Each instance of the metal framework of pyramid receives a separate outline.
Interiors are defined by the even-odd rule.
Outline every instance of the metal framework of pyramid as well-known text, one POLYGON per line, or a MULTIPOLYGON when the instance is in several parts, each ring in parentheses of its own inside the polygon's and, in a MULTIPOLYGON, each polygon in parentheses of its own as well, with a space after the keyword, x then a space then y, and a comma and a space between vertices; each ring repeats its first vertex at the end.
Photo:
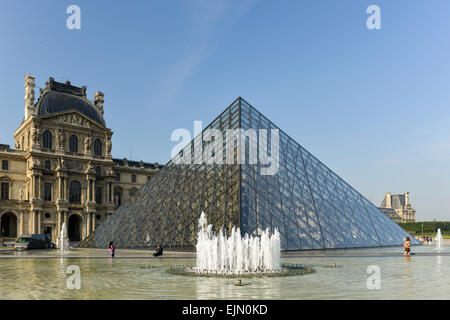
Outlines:
MULTIPOLYGON (((225 134, 226 129, 279 129, 279 171, 273 175, 261 175, 262 164, 233 164, 175 164, 174 158, 145 185, 140 189, 131 201, 123 205, 101 225, 86 242, 87 246, 106 247, 111 240, 120 248, 153 248, 157 242, 166 248, 191 249, 195 247, 198 219, 203 210, 206 214, 209 222, 218 228, 223 226, 228 233, 234 225, 240 227, 242 233, 258 235, 261 230, 278 228, 281 235, 281 247, 285 250, 296 250, 371 247, 401 245, 406 237, 410 236, 413 244, 419 243, 375 206, 243 99, 239 97, 198 136, 181 151, 192 150, 207 129, 219 129, 225 134)), ((232 149, 236 156, 236 142, 232 149)))

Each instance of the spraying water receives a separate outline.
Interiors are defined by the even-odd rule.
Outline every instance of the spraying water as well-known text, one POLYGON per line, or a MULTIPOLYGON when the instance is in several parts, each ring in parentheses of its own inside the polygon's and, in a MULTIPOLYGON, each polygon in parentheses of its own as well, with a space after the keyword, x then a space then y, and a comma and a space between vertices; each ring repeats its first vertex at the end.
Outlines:
POLYGON ((443 238, 441 233, 441 229, 439 228, 438 228, 435 241, 436 241, 436 247, 435 249, 439 250, 443 249, 443 238))
POLYGON ((206 215, 202 212, 199 222, 198 238, 196 247, 197 257, 197 262, 195 272, 200 273, 235 274, 277 272, 281 270, 280 255, 280 235, 277 228, 271 236, 268 229, 262 232, 261 237, 245 235, 241 237, 240 229, 233 227, 229 239, 224 233, 222 227, 217 236, 212 230, 213 225, 208 225, 206 215))
POLYGON ((62 225, 60 235, 60 249, 62 252, 67 249, 69 248, 69 240, 67 234, 67 230, 65 222, 62 225))

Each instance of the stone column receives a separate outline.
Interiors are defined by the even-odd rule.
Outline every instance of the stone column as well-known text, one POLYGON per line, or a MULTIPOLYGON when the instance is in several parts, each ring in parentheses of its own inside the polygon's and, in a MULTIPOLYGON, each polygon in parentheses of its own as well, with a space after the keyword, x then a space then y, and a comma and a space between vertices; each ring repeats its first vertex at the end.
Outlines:
POLYGON ((35 232, 35 212, 34 210, 30 210, 29 212, 30 216, 29 217, 30 223, 29 228, 30 234, 36 233, 35 232))
POLYGON ((42 232, 41 227, 41 219, 42 211, 38 210, 40 211, 35 212, 37 213, 37 233, 40 234, 42 232))
POLYGON ((91 231, 91 222, 90 220, 91 216, 89 212, 87 212, 86 215, 86 237, 90 235, 91 231))
POLYGON ((38 178, 38 199, 40 199, 41 201, 42 197, 42 176, 39 175, 37 178, 38 178))
POLYGON ((57 222, 56 229, 57 227, 56 233, 56 237, 58 238, 60 237, 61 223, 61 213, 62 215, 61 211, 58 210, 57 213, 57 222))
POLYGON ((57 200, 62 200, 62 178, 60 177, 58 177, 58 187, 57 200))
POLYGON ((92 224, 91 232, 94 232, 95 230, 95 217, 96 213, 94 212, 90 214, 92 214, 91 220, 92 224))
POLYGON ((65 176, 63 179, 63 199, 66 201, 68 201, 68 197, 67 194, 68 196, 67 187, 68 189, 67 184, 67 179, 65 176))
POLYGON ((19 237, 24 233, 23 228, 24 223, 23 218, 23 213, 22 209, 19 213, 19 226, 18 235, 19 237))

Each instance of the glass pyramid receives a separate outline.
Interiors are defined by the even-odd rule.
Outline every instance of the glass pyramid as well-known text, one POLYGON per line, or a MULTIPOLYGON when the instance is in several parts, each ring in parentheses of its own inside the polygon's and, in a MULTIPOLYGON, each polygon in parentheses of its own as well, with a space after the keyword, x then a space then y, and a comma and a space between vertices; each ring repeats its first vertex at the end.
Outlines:
POLYGON ((405 237, 410 236, 413 244, 419 243, 375 206, 243 99, 239 97, 145 185, 140 189, 131 201, 123 205, 101 225, 85 243, 86 246, 107 247, 110 241, 114 241, 119 248, 152 248, 159 242, 165 248, 191 249, 195 246, 198 219, 202 211, 206 213, 208 221, 218 228, 223 226, 228 233, 233 226, 239 226, 242 233, 257 234, 262 230, 278 228, 281 235, 281 245, 283 250, 298 250, 367 247, 402 245, 405 237), (207 134, 207 129, 217 129, 226 137, 227 129, 240 129, 245 130, 254 129, 257 133, 266 128, 267 135, 234 136, 232 140, 216 141, 207 134), (267 174, 267 162, 251 161, 252 152, 278 153, 278 165, 274 174, 267 174), (225 160, 232 159, 234 164, 196 162, 197 156, 209 148, 211 156, 225 160), (269 133, 278 131, 278 150, 271 144, 274 139, 269 133), (223 144, 222 154, 218 153, 218 149, 210 146, 213 141, 216 146, 223 144), (190 159, 189 163, 180 164, 180 159, 190 159))

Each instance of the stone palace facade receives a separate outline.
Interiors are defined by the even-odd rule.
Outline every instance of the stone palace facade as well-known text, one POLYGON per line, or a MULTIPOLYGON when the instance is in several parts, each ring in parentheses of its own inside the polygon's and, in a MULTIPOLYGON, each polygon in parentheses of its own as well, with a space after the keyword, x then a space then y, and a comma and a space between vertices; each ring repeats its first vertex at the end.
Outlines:
POLYGON ((416 210, 412 206, 410 199, 409 192, 405 192, 404 194, 393 194, 389 192, 384 195, 384 198, 379 208, 382 211, 393 220, 397 222, 415 222, 416 210))
POLYGON ((146 183, 162 166, 157 163, 149 163, 112 158, 112 132, 106 125, 104 118, 104 94, 96 91, 93 102, 86 98, 86 87, 75 87, 70 82, 60 83, 50 78, 44 89, 40 89, 40 96, 35 103, 35 77, 26 74, 25 81, 25 113, 23 121, 14 133, 15 148, 0 143, 0 241, 11 241, 23 234, 43 233, 50 234, 53 241, 57 242, 62 224, 66 223, 70 241, 80 241, 87 237, 110 215, 122 204, 128 201, 140 187, 146 183))

